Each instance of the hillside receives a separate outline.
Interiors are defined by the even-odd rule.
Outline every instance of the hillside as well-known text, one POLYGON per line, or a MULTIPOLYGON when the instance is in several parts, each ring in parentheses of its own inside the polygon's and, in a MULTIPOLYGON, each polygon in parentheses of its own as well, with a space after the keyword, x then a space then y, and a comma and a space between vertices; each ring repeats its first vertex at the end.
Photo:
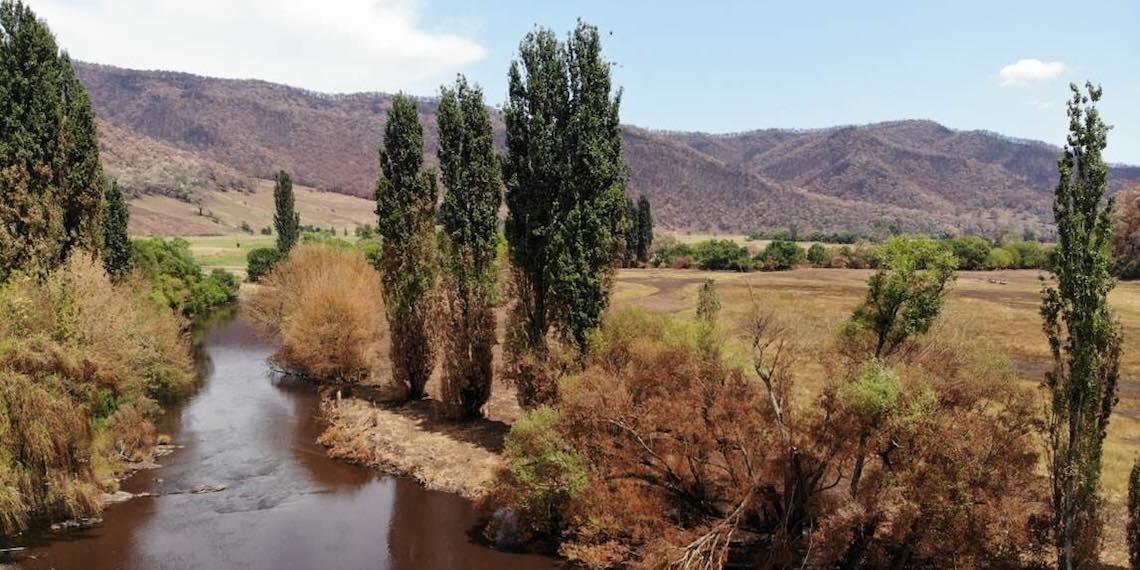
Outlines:
MULTIPOLYGON (((624 131, 625 151, 630 167, 630 194, 647 194, 654 203, 659 225, 683 231, 739 233, 763 229, 869 230, 890 226, 912 231, 995 233, 1006 229, 1049 233, 1051 195, 1059 149, 1040 142, 1016 140, 983 131, 956 131, 926 120, 896 122, 805 131, 761 130, 729 135, 659 132, 628 126, 624 131)), ((211 79, 175 72, 146 72, 80 63, 78 73, 91 92, 101 123, 103 150, 108 169, 132 195, 162 195, 197 203, 220 191, 248 191, 278 168, 290 169, 298 183, 322 191, 369 198, 377 173, 377 152, 391 95, 382 94, 326 95, 260 81, 211 79)), ((421 100, 429 162, 433 162, 436 145, 434 100, 421 100)), ((1115 167, 1112 174, 1114 190, 1130 180, 1140 180, 1140 167, 1115 167)), ((501 123, 496 115, 496 127, 501 141, 501 123)))

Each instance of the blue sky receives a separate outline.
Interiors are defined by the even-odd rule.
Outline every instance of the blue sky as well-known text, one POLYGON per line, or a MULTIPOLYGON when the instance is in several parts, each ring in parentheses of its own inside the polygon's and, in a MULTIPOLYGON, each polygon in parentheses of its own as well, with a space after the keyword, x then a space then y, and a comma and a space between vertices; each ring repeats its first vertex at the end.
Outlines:
POLYGON ((607 56, 616 63, 615 80, 624 90, 623 121, 648 128, 729 132, 760 128, 809 128, 910 118, 929 118, 959 129, 982 129, 1059 144, 1063 142, 1068 81, 1096 80, 1105 87, 1102 113, 1114 126, 1107 155, 1113 161, 1140 164, 1140 2, 1128 0, 1072 2, 979 0, 941 1, 744 2, 614 1, 547 2, 514 0, 200 0, 30 0, 77 58, 130 67, 175 69, 209 75, 262 78, 324 91, 399 90, 427 96, 460 71, 485 87, 491 105, 503 102, 506 70, 521 37, 538 23, 565 34, 580 17, 603 30, 607 56), (1029 59, 1011 70, 1003 79, 1001 69, 1029 59))

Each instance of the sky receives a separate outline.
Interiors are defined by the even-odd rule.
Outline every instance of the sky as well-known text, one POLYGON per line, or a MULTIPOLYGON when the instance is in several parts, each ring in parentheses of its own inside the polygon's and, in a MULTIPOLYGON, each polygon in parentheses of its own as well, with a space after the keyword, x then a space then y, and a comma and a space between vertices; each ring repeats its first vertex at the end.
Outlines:
POLYGON ((1106 156, 1111 161, 1140 165, 1140 0, 1032 1, 1008 0, 789 1, 549 0, 26 0, 48 24, 75 59, 132 68, 174 70, 219 77, 263 79, 325 92, 385 91, 430 96, 461 72, 484 87, 489 105, 500 105, 505 98, 507 69, 522 37, 539 24, 565 35, 579 18, 600 27, 605 56, 614 63, 614 83, 623 89, 622 121, 651 129, 734 132, 763 128, 813 128, 904 119, 931 119, 956 129, 985 129, 1011 136, 1063 144, 1067 122, 1064 109, 1070 82, 1093 80, 1105 88, 1100 110, 1112 129, 1106 156))

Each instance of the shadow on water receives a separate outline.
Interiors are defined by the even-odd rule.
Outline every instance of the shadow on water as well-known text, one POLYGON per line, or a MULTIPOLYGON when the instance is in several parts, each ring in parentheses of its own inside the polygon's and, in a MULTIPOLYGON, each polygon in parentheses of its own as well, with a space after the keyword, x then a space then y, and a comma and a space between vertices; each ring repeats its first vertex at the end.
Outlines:
POLYGON ((156 497, 136 499, 108 508, 102 524, 81 531, 32 533, 16 538, 13 545, 26 547, 19 565, 29 568, 85 569, 214 568, 286 569, 295 568, 481 569, 516 568, 527 570, 559 567, 556 561, 544 557, 496 552, 470 539, 476 519, 471 505, 460 497, 427 490, 414 483, 329 459, 315 440, 323 428, 317 415, 318 395, 310 385, 273 376, 265 361, 274 348, 233 311, 219 316, 197 332, 196 366, 202 377, 199 393, 179 407, 171 408, 159 423, 181 448, 163 460, 163 468, 138 473, 123 483, 126 491, 156 493, 156 497), (200 494, 185 492, 206 487, 222 490, 200 494))

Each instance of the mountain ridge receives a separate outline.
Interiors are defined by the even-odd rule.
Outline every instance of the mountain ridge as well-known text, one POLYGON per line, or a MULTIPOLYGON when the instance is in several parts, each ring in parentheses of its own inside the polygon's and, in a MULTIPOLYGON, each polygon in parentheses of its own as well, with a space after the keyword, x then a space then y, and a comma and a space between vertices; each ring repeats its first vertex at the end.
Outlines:
MULTIPOLYGON (((1039 141, 1020 140, 980 130, 960 131, 923 119, 805 129, 753 129, 736 133, 667 132, 623 124, 624 149, 630 168, 629 194, 650 196, 660 226, 683 231, 740 233, 796 227, 802 230, 873 232, 886 228, 937 233, 1022 231, 1046 236, 1051 230, 1051 199, 1060 149, 1039 141)), ((260 80, 217 79, 176 71, 140 71, 78 62, 77 73, 89 89, 101 124, 101 138, 109 175, 120 178, 129 194, 171 194, 190 202, 201 192, 245 190, 284 167, 299 183, 321 190, 370 198, 377 174, 377 152, 391 95, 383 93, 328 94, 260 80)), ((418 97, 428 164, 436 163, 435 98, 418 97)), ((1114 165, 1112 190, 1140 180, 1140 166, 1114 165)), ((499 147, 504 139, 501 115, 494 109, 493 120, 499 147)))

